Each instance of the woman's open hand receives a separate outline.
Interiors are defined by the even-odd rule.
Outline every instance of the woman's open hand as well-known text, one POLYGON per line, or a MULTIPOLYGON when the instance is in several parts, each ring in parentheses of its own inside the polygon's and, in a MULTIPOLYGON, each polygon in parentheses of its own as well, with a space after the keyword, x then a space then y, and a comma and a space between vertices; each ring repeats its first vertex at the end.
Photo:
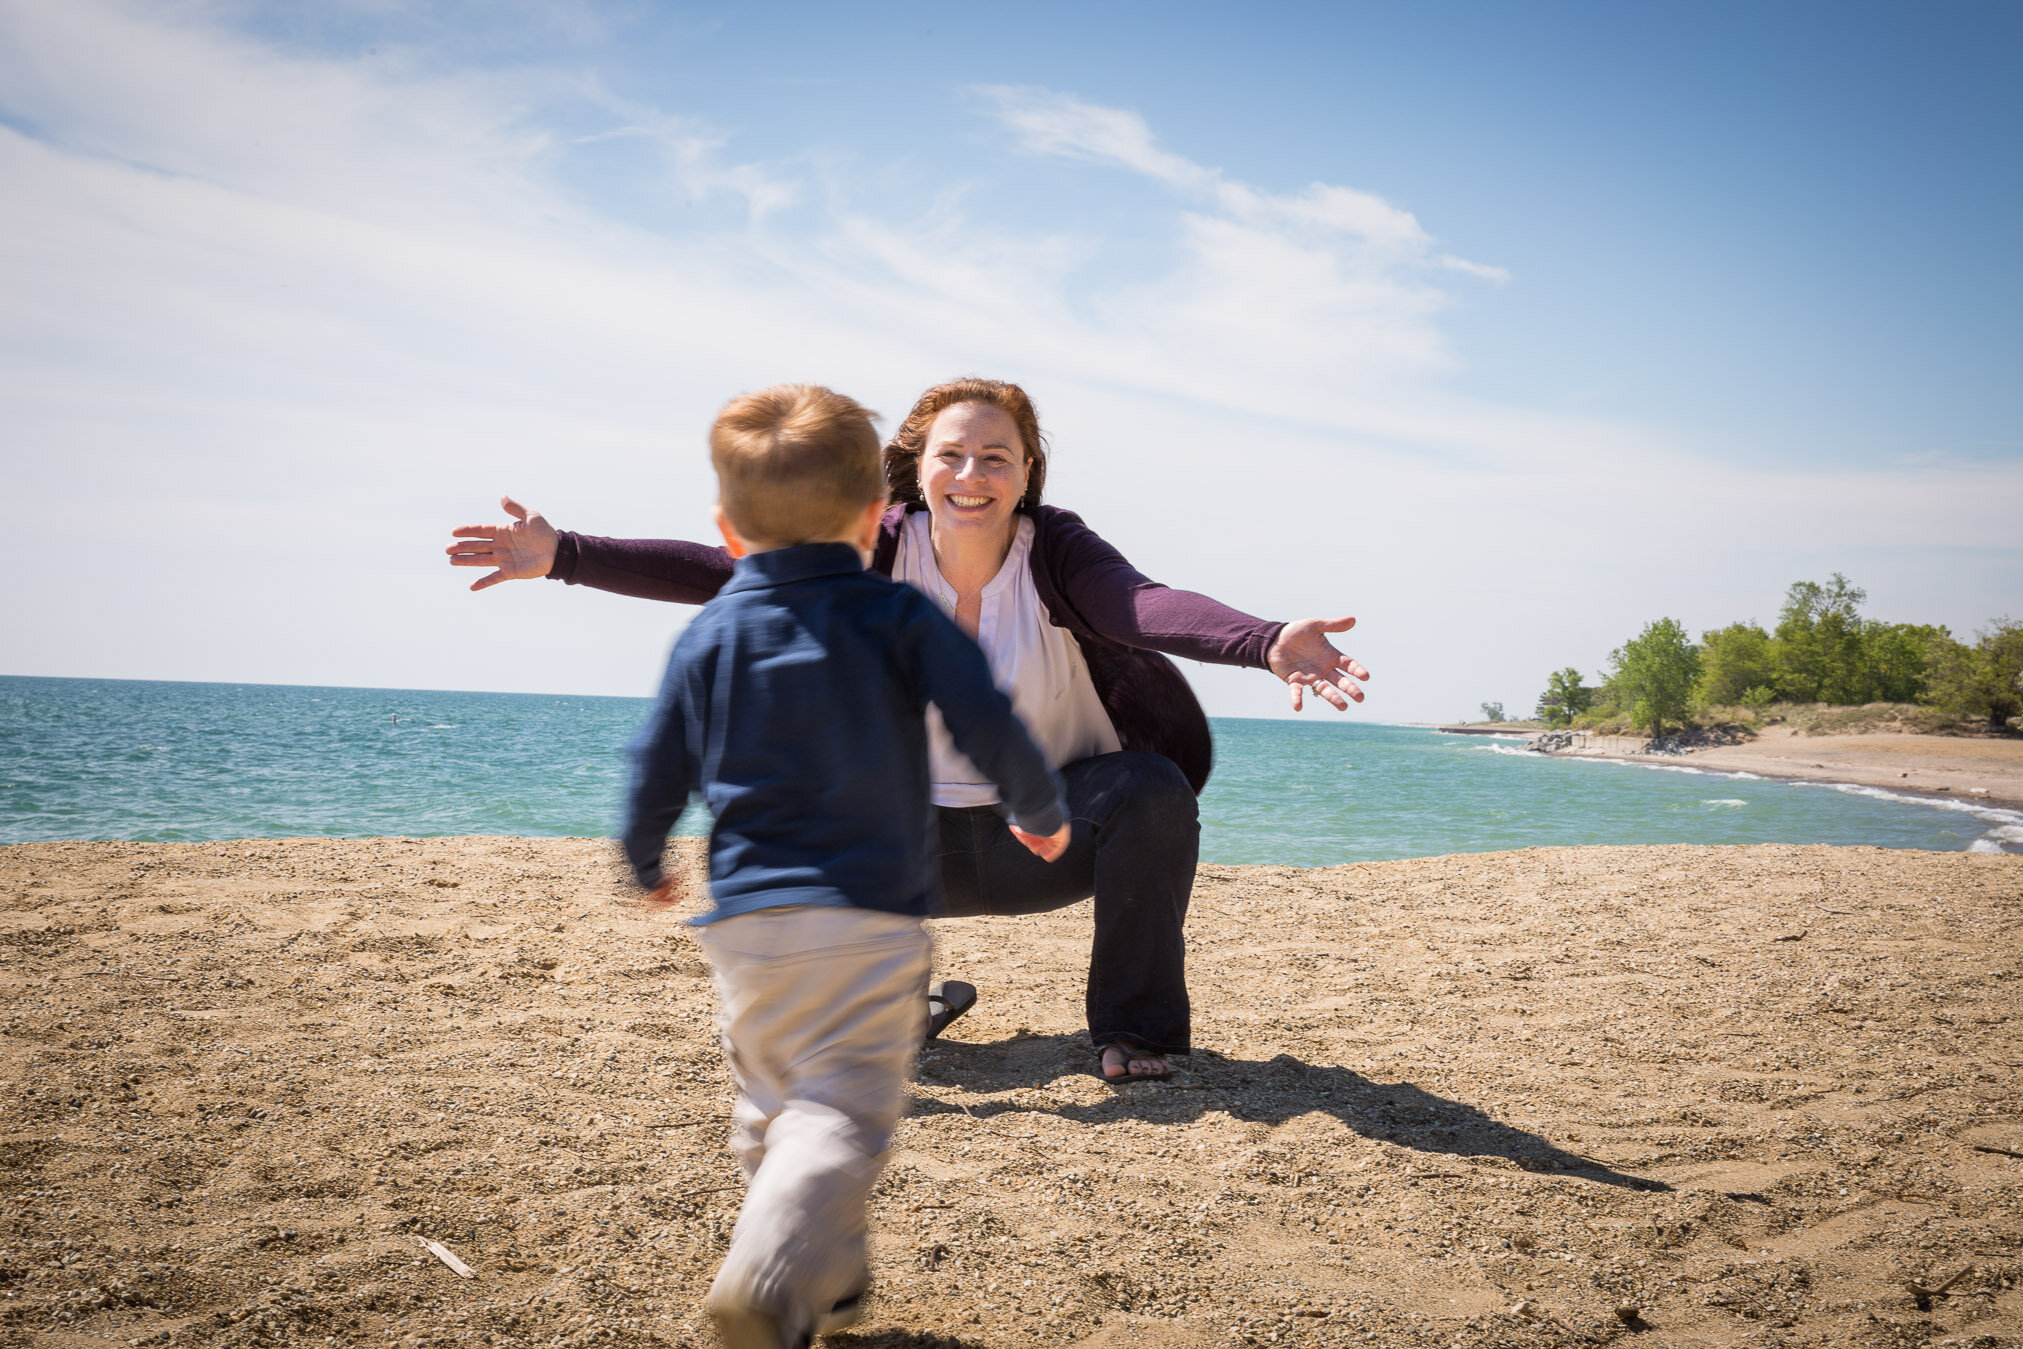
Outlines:
POLYGON ((462 541, 447 547, 452 566, 490 566, 496 570, 474 582, 469 589, 477 591, 508 580, 545 577, 552 568, 556 553, 557 533, 539 512, 531 512, 510 497, 501 497, 501 507, 515 519, 511 524, 462 526, 452 530, 452 537, 462 541))
POLYGON ((1365 666, 1339 652, 1328 639, 1327 634, 1348 631, 1357 621, 1352 617, 1329 620, 1307 619, 1286 623, 1267 654, 1268 668, 1288 685, 1293 711, 1302 711, 1304 691, 1309 688, 1339 710, 1347 710, 1350 701, 1362 702, 1365 695, 1358 682, 1371 678, 1365 666))

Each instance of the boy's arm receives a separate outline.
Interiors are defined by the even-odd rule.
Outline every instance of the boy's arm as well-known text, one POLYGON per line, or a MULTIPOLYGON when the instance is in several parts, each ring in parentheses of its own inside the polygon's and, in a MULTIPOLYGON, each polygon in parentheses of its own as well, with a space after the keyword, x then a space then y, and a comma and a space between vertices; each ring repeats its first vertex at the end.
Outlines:
POLYGON ((981 649, 931 602, 914 591, 917 600, 912 621, 921 685, 926 698, 936 705, 956 747, 996 784, 1013 822, 1021 831, 1042 837, 1056 835, 1068 820, 1060 781, 1014 712, 1009 699, 995 686, 981 649))
POLYGON ((665 879, 661 866, 669 831, 684 809, 696 777, 691 764, 687 733, 688 725, 681 698, 682 670, 678 660, 671 661, 656 708, 631 747, 633 767, 628 814, 622 837, 623 848, 638 885, 650 891, 659 890, 665 879))

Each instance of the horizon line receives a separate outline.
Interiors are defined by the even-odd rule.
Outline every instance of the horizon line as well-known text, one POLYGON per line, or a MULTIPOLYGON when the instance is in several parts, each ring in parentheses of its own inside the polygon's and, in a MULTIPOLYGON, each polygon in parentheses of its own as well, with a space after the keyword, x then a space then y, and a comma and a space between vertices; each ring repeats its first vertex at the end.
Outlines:
MULTIPOLYGON (((76 675, 35 675, 0 672, 0 680, 39 680, 53 682, 109 682, 251 688, 302 689, 387 693, 454 693, 517 697, 580 698, 626 701, 653 702, 655 694, 628 695, 529 690, 329 684, 299 684, 257 680, 215 680, 76 675)), ((1211 721, 1247 721, 1318 725, 1368 725, 1412 729, 1429 729, 1461 722, 1418 722, 1363 720, 1340 723, 1299 716, 1247 717, 1206 714, 1211 721)))

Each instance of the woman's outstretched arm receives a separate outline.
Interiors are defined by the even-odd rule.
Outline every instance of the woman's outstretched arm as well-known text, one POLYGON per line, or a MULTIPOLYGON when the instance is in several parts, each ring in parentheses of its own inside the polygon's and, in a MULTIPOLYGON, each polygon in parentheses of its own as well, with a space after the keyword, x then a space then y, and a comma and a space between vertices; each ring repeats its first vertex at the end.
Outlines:
POLYGON ((1302 710, 1306 689, 1341 710, 1365 697, 1358 681, 1370 679, 1367 669, 1335 648, 1327 635, 1354 627, 1354 618, 1308 619, 1280 623, 1254 617, 1198 593, 1172 589, 1143 575, 1072 512, 1056 511, 1050 523, 1047 565, 1054 585, 1090 629, 1111 641, 1211 663, 1241 665, 1270 670, 1287 684, 1293 710, 1302 710))
POLYGON ((510 580, 544 577, 635 597, 700 605, 714 596, 730 575, 733 561, 725 548, 679 540, 620 540, 556 530, 539 514, 504 496, 500 504, 513 519, 511 524, 469 525, 456 528, 447 551, 452 565, 495 568, 470 586, 475 591, 510 580))

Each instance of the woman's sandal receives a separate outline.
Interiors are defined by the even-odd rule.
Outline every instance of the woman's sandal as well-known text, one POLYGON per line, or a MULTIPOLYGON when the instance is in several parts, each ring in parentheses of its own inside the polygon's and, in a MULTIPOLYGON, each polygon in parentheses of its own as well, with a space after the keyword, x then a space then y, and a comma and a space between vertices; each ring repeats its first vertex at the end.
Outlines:
POLYGON ((929 1013, 924 1040, 933 1041, 952 1023, 974 1006, 978 995, 974 985, 960 980, 947 980, 932 985, 928 992, 928 1005, 929 1013))
POLYGON ((1170 1064, 1166 1069, 1156 1072, 1132 1072, 1129 1068, 1129 1060, 1133 1058, 1157 1057, 1162 1059, 1166 1056, 1141 1048, 1116 1042, 1112 1042, 1097 1047, 1093 1074, 1107 1084, 1119 1088, 1136 1083, 1161 1082, 1169 1080, 1172 1075, 1170 1064), (1126 1056, 1126 1072, 1113 1076, 1105 1071, 1103 1057, 1106 1051, 1114 1048, 1126 1056))

